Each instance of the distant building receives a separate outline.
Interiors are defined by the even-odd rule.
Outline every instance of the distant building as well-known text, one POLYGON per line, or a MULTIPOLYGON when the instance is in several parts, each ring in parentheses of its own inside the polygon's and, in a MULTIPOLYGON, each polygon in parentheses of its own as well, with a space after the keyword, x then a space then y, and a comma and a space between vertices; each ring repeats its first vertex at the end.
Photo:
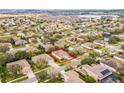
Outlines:
POLYGON ((103 40, 96 40, 92 42, 95 44, 99 44, 98 45, 104 46, 108 43, 103 40))
POLYGON ((76 44, 78 40, 77 38, 72 37, 67 40, 66 41, 72 44, 76 44))

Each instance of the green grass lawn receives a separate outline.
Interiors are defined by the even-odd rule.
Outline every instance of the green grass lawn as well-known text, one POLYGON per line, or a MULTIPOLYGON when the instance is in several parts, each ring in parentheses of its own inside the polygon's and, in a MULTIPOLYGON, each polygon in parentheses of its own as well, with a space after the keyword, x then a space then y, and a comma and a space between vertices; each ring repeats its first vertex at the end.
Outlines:
MULTIPOLYGON (((15 76, 17 77, 12 77, 8 75, 7 78, 7 82, 12 81, 16 79, 20 78, 27 75, 22 74, 19 74, 17 75, 15 76)), ((13 81, 13 83, 14 83, 14 82, 13 81)))
POLYGON ((12 45, 13 48, 21 48, 25 46, 26 45, 12 45))

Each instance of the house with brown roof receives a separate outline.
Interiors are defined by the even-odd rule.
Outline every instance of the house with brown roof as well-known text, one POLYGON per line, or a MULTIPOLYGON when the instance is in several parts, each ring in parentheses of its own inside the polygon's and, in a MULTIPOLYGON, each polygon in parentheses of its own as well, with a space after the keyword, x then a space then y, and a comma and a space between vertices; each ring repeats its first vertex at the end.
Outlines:
POLYGON ((23 59, 21 60, 20 60, 13 62, 7 64, 8 71, 9 69, 12 65, 19 65, 22 69, 20 73, 26 74, 27 72, 31 70, 30 64, 26 61, 28 60, 23 59))
POLYGON ((86 35, 80 35, 79 37, 78 35, 78 40, 83 41, 81 42, 88 41, 88 39, 86 35))
POLYGON ((71 51, 76 51, 82 54, 84 54, 86 51, 86 49, 79 45, 73 45, 75 46, 70 46, 69 49, 71 51))
POLYGON ((79 78, 79 74, 73 70, 69 70, 71 71, 66 72, 66 80, 63 82, 68 83, 85 83, 85 81, 83 81, 83 80, 79 78))
POLYGON ((96 44, 103 46, 107 46, 105 45, 108 43, 103 40, 94 40, 93 43, 96 44))
POLYGON ((102 60, 101 60, 100 64, 115 72, 116 72, 117 69, 121 67, 122 67, 122 65, 114 60, 112 59, 104 59, 102 60))
POLYGON ((97 65, 92 66, 85 64, 87 65, 82 65, 82 69, 86 71, 88 75, 94 78, 97 82, 101 82, 105 79, 111 75, 112 75, 112 71, 108 69, 108 68, 104 66, 99 64, 97 65))
POLYGON ((73 37, 70 38, 66 40, 66 41, 72 44, 76 44, 78 40, 77 38, 73 37))
POLYGON ((42 54, 40 55, 39 55, 32 57, 32 60, 36 65, 38 61, 40 59, 42 59, 49 63, 52 62, 54 62, 54 59, 50 56, 47 54, 42 54))

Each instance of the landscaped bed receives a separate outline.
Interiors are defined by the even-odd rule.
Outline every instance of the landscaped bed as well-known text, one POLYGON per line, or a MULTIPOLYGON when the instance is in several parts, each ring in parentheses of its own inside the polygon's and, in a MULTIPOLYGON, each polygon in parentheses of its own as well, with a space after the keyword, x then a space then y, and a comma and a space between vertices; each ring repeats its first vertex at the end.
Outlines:
POLYGON ((78 72, 77 73, 79 74, 79 78, 86 82, 87 83, 95 83, 96 82, 93 78, 88 75, 83 75, 82 73, 78 72))

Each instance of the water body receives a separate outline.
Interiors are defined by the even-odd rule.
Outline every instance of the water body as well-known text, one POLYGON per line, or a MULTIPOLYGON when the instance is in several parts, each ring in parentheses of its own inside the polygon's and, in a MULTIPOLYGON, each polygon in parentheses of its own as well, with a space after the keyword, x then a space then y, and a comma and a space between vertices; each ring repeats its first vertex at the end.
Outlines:
POLYGON ((116 15, 79 15, 79 17, 86 18, 95 18, 108 17, 119 17, 116 15))

